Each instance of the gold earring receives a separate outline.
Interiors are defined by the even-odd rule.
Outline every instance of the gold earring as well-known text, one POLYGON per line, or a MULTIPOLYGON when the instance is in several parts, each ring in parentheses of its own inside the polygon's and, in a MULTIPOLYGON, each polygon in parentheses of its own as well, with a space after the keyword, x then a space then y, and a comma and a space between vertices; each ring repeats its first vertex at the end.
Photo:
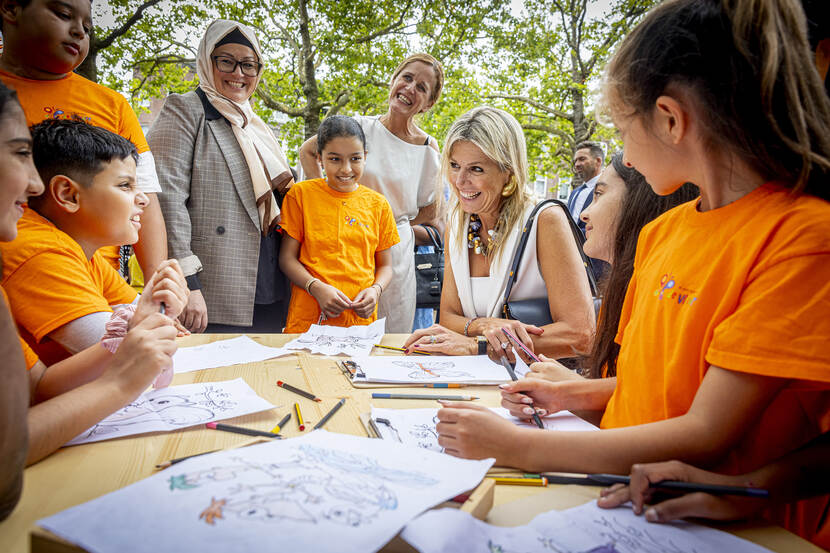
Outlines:
POLYGON ((509 197, 514 193, 518 186, 517 180, 514 174, 510 178, 503 188, 501 195, 504 197, 509 197))

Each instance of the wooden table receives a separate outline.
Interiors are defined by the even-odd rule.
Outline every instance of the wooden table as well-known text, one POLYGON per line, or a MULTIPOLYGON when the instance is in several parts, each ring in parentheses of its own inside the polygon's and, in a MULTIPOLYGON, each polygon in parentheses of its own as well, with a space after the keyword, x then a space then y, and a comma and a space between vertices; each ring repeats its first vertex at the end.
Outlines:
MULTIPOLYGON (((26 470, 23 495, 16 509, 8 519, 0 524, 0 552, 23 553, 29 551, 29 535, 39 519, 121 488, 155 473, 155 464, 196 453, 237 446, 250 441, 250 437, 204 429, 200 426, 179 431, 110 440, 63 449, 26 470)), ((262 362, 180 374, 174 377, 173 385, 230 380, 241 377, 262 397, 276 406, 274 410, 230 419, 229 423, 268 431, 299 401, 308 429, 316 422, 342 397, 348 397, 347 402, 326 425, 327 431, 366 436, 366 432, 359 419, 359 414, 369 412, 371 407, 406 408, 436 407, 433 401, 370 400, 372 389, 356 389, 349 384, 335 364, 335 359, 299 352, 293 355, 262 362), (313 392, 324 401, 318 404, 275 386, 278 379, 313 392)), ((528 522, 535 514, 554 508, 564 508, 581 504, 597 495, 599 489, 570 486, 552 486, 546 489, 511 486, 496 486, 495 507, 489 520, 496 524, 510 525, 528 522), (519 502, 509 508, 499 507, 514 501, 519 502)), ((743 537, 780 552, 821 552, 819 548, 779 527, 778 526, 726 527, 743 537)), ((481 397, 480 404, 499 406, 497 387, 475 386, 463 390, 481 397)), ((250 336, 264 345, 282 346, 294 335, 266 334, 250 336)), ((227 335, 198 335, 180 339, 180 346, 197 345, 231 337, 227 335)), ((387 335, 381 343, 400 347, 406 337, 402 335, 387 335)), ((294 417, 281 433, 287 437, 300 435, 294 417)), ((447 390, 419 388, 418 393, 438 395, 447 390)), ((373 352, 378 355, 397 355, 393 352, 376 348, 373 352)))

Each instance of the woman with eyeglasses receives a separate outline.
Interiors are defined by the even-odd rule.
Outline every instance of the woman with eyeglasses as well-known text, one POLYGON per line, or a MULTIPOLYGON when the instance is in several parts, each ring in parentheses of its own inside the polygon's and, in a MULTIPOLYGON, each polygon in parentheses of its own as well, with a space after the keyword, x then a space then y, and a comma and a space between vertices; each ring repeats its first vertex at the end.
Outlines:
POLYGON ((159 196, 167 227, 169 253, 182 265, 191 292, 188 305, 180 317, 181 323, 193 332, 280 332, 285 321, 289 287, 278 265, 280 238, 276 231, 282 198, 293 183, 292 171, 271 130, 253 111, 249 101, 262 75, 262 57, 258 41, 252 29, 235 21, 217 20, 209 25, 199 45, 197 65, 200 86, 190 93, 169 95, 148 136, 153 151, 163 192, 159 196))

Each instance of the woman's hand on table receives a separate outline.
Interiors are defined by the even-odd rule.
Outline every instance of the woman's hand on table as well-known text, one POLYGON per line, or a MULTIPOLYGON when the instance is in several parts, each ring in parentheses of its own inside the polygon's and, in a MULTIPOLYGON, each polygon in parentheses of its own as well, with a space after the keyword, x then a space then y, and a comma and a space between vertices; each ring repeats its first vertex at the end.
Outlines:
POLYGON ((478 351, 478 346, 474 338, 467 337, 436 324, 424 329, 419 329, 409 336, 403 347, 407 354, 420 351, 430 353, 449 355, 476 355, 478 351))
POLYGON ((639 464, 632 465, 630 477, 630 485, 617 484, 601 491, 598 506, 605 508, 615 508, 631 500, 634 512, 639 515, 645 512, 645 518, 650 522, 666 522, 682 518, 695 517, 717 520, 732 520, 750 518, 770 505, 770 500, 731 496, 717 496, 701 492, 682 495, 651 504, 658 496, 651 484, 666 480, 711 484, 754 487, 752 483, 740 476, 730 476, 709 472, 678 461, 670 461, 661 463, 639 464))
POLYGON ((521 466, 521 461, 517 458, 525 449, 523 438, 528 429, 521 428, 485 407, 463 402, 439 401, 443 407, 438 412, 436 429, 439 435, 438 442, 448 454, 459 457, 473 459, 496 458, 496 464, 503 466, 521 466))
POLYGON ((324 315, 328 318, 335 318, 341 315, 344 310, 352 308, 352 300, 341 291, 335 287, 318 280, 313 283, 310 287, 310 293, 318 303, 324 315))
POLYGON ((373 285, 368 288, 362 290, 357 294, 352 302, 351 308, 360 318, 369 318, 374 311, 380 296, 380 292, 377 287, 373 285))
MULTIPOLYGON (((492 318, 482 318, 475 321, 471 326, 475 325, 476 333, 482 335, 487 339, 492 359, 498 361, 503 354, 512 363, 516 361, 512 351, 514 346, 502 330, 506 328, 531 351, 535 351, 531 335, 543 335, 544 330, 534 325, 529 325, 516 320, 492 318)), ((533 360, 519 348, 515 349, 527 364, 533 360)))
POLYGON ((536 362, 529 365, 529 372, 524 376, 527 378, 537 378, 554 382, 566 380, 584 380, 584 378, 577 372, 566 367, 560 363, 543 355, 539 355, 543 362, 536 362))
POLYGON ((130 321, 129 328, 134 327, 150 315, 159 312, 162 303, 165 308, 165 314, 172 319, 176 318, 182 313, 189 301, 189 291, 181 268, 175 259, 169 259, 162 262, 156 271, 145 284, 143 293, 139 297, 134 315, 130 321))

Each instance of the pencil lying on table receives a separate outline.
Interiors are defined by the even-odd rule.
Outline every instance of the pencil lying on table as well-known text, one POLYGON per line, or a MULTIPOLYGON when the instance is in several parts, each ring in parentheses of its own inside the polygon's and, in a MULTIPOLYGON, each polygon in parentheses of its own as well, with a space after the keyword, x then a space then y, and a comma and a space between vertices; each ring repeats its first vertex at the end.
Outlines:
MULTIPOLYGON (((375 344, 374 347, 390 350, 402 352, 407 352, 404 348, 389 346, 380 344, 375 344)), ((432 353, 421 351, 414 350, 410 353, 421 355, 432 355, 432 353)))
POLYGON ((157 470, 163 469, 175 464, 179 463, 188 459, 200 456, 219 451, 222 450, 213 450, 204 452, 173 459, 154 465, 157 470))
MULTIPOLYGON (((769 491, 764 489, 748 487, 717 485, 666 480, 661 482, 653 483, 650 487, 656 490, 686 493, 702 492, 717 495, 732 495, 765 498, 769 498, 769 491)), ((540 477, 545 477, 550 483, 601 486, 609 486, 616 483, 630 484, 630 476, 606 474, 573 475, 554 473, 542 473, 540 477)))
POLYGON ((548 484, 548 480, 544 477, 533 478, 531 477, 487 477, 493 480, 498 484, 518 485, 525 486, 537 486, 546 487, 548 484))
POLYGON ((258 436, 278 439, 282 439, 282 436, 269 432, 252 429, 230 425, 213 422, 210 422, 205 424, 207 428, 252 436, 258 436))
POLYGON ((315 430, 323 427, 328 420, 342 407, 346 400, 345 398, 341 398, 338 403, 334 405, 334 407, 312 428, 315 430))
POLYGON ((318 398, 313 394, 300 389, 282 381, 278 381, 277 385, 282 388, 317 402, 321 402, 322 400, 318 398))
POLYGON ((372 399, 401 399, 424 400, 439 400, 462 401, 470 401, 479 399, 479 396, 463 395, 440 395, 418 394, 379 393, 372 393, 372 399))

